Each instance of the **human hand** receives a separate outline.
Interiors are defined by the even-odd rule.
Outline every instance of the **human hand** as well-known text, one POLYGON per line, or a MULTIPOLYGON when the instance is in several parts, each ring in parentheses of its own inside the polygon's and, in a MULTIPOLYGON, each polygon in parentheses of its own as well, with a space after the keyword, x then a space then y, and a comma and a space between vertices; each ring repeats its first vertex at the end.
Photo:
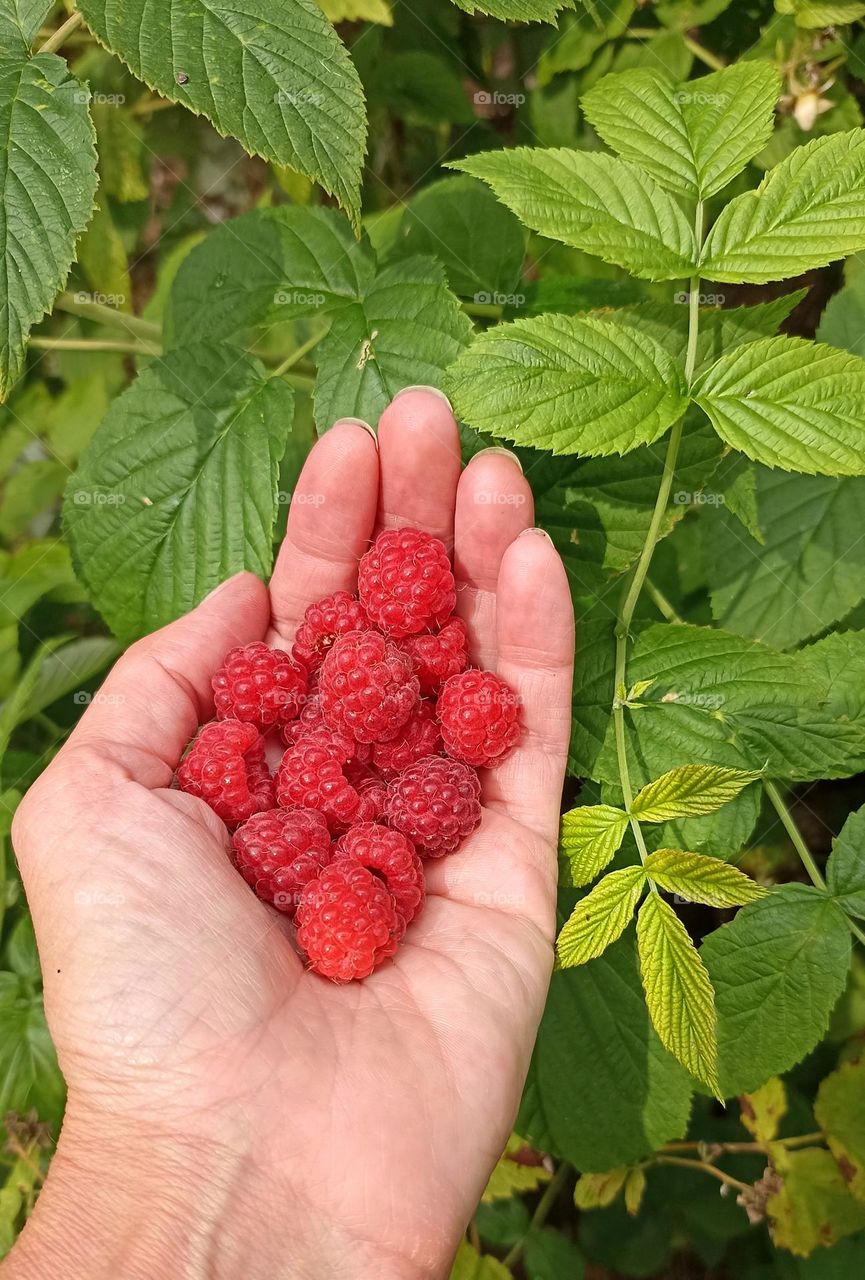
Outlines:
POLYGON ((21 804, 13 835, 37 934, 44 975, 46 1013, 69 1090, 66 1121, 40 1202, 3 1272, 5 1280, 51 1275, 54 1260, 70 1280, 108 1277, 401 1278, 446 1276, 454 1251, 512 1125, 547 989, 553 954, 558 813, 569 732, 573 617, 565 570, 548 538, 532 531, 532 494, 514 459, 498 451, 479 455, 461 472, 457 426, 442 397, 414 389, 399 396, 381 418, 378 443, 356 423, 339 423, 316 444, 303 470, 269 591, 252 575, 237 575, 181 620, 134 645, 118 663, 70 739, 21 804), (284 918, 257 899, 230 863, 226 830, 204 803, 169 787, 174 769, 195 727, 211 716, 210 679, 229 647, 262 638, 287 648, 307 603, 330 592, 354 587, 357 561, 378 526, 417 524, 453 545, 459 612, 468 625, 471 659, 502 674, 523 700, 522 743, 502 765, 485 773, 483 822, 455 856, 426 863, 427 903, 394 958, 367 980, 338 987, 303 969, 284 918))

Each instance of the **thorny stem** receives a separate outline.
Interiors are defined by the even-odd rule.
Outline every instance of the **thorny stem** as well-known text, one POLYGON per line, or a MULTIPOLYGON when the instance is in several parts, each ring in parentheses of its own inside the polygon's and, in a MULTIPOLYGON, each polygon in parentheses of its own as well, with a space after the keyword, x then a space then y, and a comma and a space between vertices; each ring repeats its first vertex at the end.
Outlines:
POLYGON ((80 12, 76 11, 38 48, 37 53, 53 53, 62 47, 68 36, 83 24, 84 19, 80 12))
MULTIPOLYGON (((623 695, 626 691, 627 649, 634 613, 649 571, 668 505, 684 429, 684 413, 671 430, 659 489, 644 545, 619 614, 615 630, 616 645, 613 706, 612 710, 618 769, 625 808, 629 811, 634 801, 626 750, 623 695)), ((685 365, 685 382, 690 385, 695 371, 699 322, 700 276, 696 272, 690 281, 688 332, 685 365)), ((645 864, 648 853, 638 821, 631 816, 630 822, 641 860, 645 864)), ((695 212, 695 238, 698 254, 702 243, 703 205, 698 200, 695 212)))
POLYGON ((661 1155, 653 1158, 650 1163, 671 1165, 693 1169, 700 1170, 716 1178, 721 1182, 741 1192, 746 1192, 751 1190, 750 1186, 715 1166, 702 1160, 661 1155))
MULTIPOLYGON (((789 809, 774 782, 766 779, 763 784, 765 794, 774 808, 792 843, 813 885, 820 890, 826 892, 827 888, 826 882, 795 822, 789 809)), ((856 923, 847 917, 847 923, 854 936, 865 946, 865 934, 856 923)))
POLYGON ((503 1265, 508 1268, 513 1267, 521 1257, 528 1237, 532 1232, 543 1226, 567 1178, 572 1172, 572 1167, 564 1160, 548 1184, 539 1202, 531 1219, 528 1231, 513 1246, 503 1260, 503 1265))

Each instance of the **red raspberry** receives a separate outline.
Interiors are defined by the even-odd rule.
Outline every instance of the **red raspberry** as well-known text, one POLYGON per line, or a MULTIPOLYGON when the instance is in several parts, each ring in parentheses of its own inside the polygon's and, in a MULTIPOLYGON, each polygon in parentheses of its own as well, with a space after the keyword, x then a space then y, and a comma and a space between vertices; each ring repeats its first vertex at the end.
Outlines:
POLYGON ((456 601, 454 580, 447 551, 440 539, 413 527, 384 530, 359 562, 358 594, 371 623, 395 638, 416 634, 443 623, 453 611, 456 601))
POLYGON ((314 603, 307 608, 295 638, 292 650, 294 658, 305 665, 311 672, 320 667, 330 647, 339 636, 350 632, 368 629, 369 622, 361 604, 346 591, 338 591, 314 603))
POLYGON ((419 695, 418 679, 412 674, 410 658, 376 631, 350 633, 337 639, 327 655, 320 674, 321 710, 325 721, 332 729, 352 737, 362 744, 393 738, 414 710, 419 695))
POLYGON ((271 648, 262 642, 256 642, 231 649, 211 681, 218 719, 232 718, 256 725, 262 732, 292 720, 297 716, 307 690, 307 672, 284 651, 271 648))
POLYGON ((329 863, 331 854, 330 834, 324 816, 315 810, 295 808, 288 810, 276 809, 256 814, 237 829, 232 838, 235 863, 245 880, 254 888, 257 895, 293 917, 303 888, 329 863))
POLYGON ((395 902, 398 911, 407 925, 419 914, 424 898, 423 867, 411 841, 402 833, 373 822, 364 822, 354 826, 336 842, 333 853, 334 864, 347 857, 377 874, 384 882, 395 902))
POLYGON ((475 767, 484 767, 500 763, 516 744, 520 735, 518 697, 505 681, 490 671, 470 670, 449 678, 442 688, 436 707, 445 749, 451 756, 475 767))
POLYGON ((324 815, 331 829, 340 825, 349 826, 357 814, 360 799, 357 791, 346 778, 344 767, 352 756, 353 744, 345 737, 325 729, 317 729, 303 735, 297 743, 287 749, 283 756, 276 775, 276 791, 278 803, 285 808, 298 807, 318 810, 324 815))
POLYGON ((331 864, 304 887, 296 916, 298 943, 305 952, 313 970, 323 976, 339 982, 368 976, 381 962, 394 954, 405 927, 392 896, 383 881, 363 866, 348 857, 331 864))
POLYGON ((383 778, 390 779, 410 765, 427 756, 439 754, 442 749, 441 738, 432 703, 421 701, 394 738, 387 742, 374 744, 372 750, 372 762, 383 778))
POLYGON ((383 818, 387 795, 387 783, 356 757, 345 769, 346 776, 359 793, 360 804, 352 825, 363 822, 372 822, 383 818))
POLYGON ((440 757, 429 757, 410 766, 390 784, 386 812, 387 822, 413 840, 425 856, 438 857, 453 852, 481 822, 480 786, 476 773, 464 763, 440 757))
POLYGON ((435 693, 446 679, 465 670, 467 662, 467 637, 465 625, 460 618, 451 618, 438 633, 407 637, 400 642, 400 648, 410 656, 420 683, 421 695, 435 693))
POLYGON ((240 823, 260 811, 272 809, 274 805, 273 783, 265 758, 265 742, 254 725, 232 719, 210 722, 201 728, 177 770, 176 775, 180 789, 204 800, 226 824, 240 823))

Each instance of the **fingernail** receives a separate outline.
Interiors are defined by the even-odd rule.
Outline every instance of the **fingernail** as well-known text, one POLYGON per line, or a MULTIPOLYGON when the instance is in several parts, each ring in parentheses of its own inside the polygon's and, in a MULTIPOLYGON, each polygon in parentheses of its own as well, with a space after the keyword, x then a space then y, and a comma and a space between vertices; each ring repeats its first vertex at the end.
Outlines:
POLYGON ((496 446, 492 446, 483 449, 474 454, 473 458, 489 455, 497 455, 508 458, 513 463, 514 463, 521 473, 523 472, 523 467, 517 455, 507 448, 496 446))
POLYGON ((363 429, 370 434, 377 447, 378 447, 377 435, 373 427, 364 420, 354 417, 345 417, 340 419, 334 425, 346 424, 351 425, 355 425, 363 429))
POLYGON ((393 399, 395 402, 399 397, 412 392, 421 392, 430 394, 437 397, 446 404, 449 410, 453 412, 451 403, 446 395, 439 389, 435 387, 427 385, 415 385, 403 388, 394 395, 393 399))
POLYGON ((518 536, 523 537, 527 535, 533 535, 542 537, 552 544, 552 540, 549 534, 543 529, 539 527, 529 527, 521 532, 518 536))

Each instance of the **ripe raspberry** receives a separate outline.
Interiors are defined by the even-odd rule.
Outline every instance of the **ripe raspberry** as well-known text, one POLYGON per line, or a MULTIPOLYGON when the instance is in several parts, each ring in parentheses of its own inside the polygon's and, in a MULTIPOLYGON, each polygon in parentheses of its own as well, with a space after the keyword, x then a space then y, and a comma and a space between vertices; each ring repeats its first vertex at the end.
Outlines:
POLYGON ((345 737, 325 729, 317 729, 304 735, 284 753, 276 775, 276 791, 278 803, 285 808, 298 807, 318 810, 324 815, 331 830, 340 825, 348 826, 356 816, 360 801, 358 793, 345 776, 344 767, 352 756, 353 744, 345 737))
POLYGON ((254 888, 257 895, 293 917, 303 888, 329 863, 331 854, 330 834, 324 816, 315 810, 295 808, 288 810, 276 809, 256 814, 238 828, 232 838, 235 863, 245 880, 254 888))
POLYGON ((480 785, 475 771, 461 762, 440 757, 429 757, 410 766, 390 784, 386 812, 388 823, 412 839, 426 857, 438 857, 455 851, 460 844, 481 822, 480 785))
POLYGON ((181 790, 203 799, 226 824, 241 823, 257 812, 274 808, 273 783, 265 758, 265 742, 254 725, 231 719, 209 722, 200 729, 175 774, 181 790))
POLYGON ((421 701, 394 738, 387 742, 374 744, 372 750, 372 762, 383 778, 390 779, 410 765, 427 756, 440 754, 442 747, 440 734, 432 703, 421 701))
POLYGON ((439 632, 408 637, 402 640, 399 647, 411 657, 415 672, 419 678, 422 697, 437 692, 442 683, 449 677, 464 671, 467 663, 467 637, 465 625, 460 618, 451 618, 439 632))
POLYGON ((394 954, 405 927, 394 900, 383 881, 363 866, 348 857, 331 864, 304 887, 296 916, 298 943, 305 952, 313 970, 323 976, 339 982, 368 976, 381 962, 394 954))
POLYGON ((441 626, 454 610, 456 600, 454 580, 447 551, 440 539, 414 527, 384 530, 359 562, 359 596, 371 623, 395 638, 416 634, 435 626, 441 626))
POLYGON ((401 833, 373 822, 365 822, 354 826, 336 842, 333 853, 334 864, 348 857, 379 876, 393 897, 398 911, 407 926, 420 911, 425 895, 422 863, 409 839, 401 833))
POLYGON ((231 649, 212 681, 217 717, 222 720, 231 718, 253 724, 263 732, 292 720, 298 713, 307 689, 307 673, 285 651, 271 648, 262 642, 255 642, 248 645, 231 649))
POLYGON ((500 763, 516 744, 520 735, 519 702, 515 693, 505 681, 490 671, 470 670, 449 678, 441 690, 436 707, 445 749, 451 756, 475 767, 484 767, 500 763))
POLYGON ((329 649, 339 636, 353 631, 366 630, 370 624, 361 604, 346 591, 338 591, 314 603, 307 608, 302 622, 297 632, 292 649, 293 658, 305 665, 311 672, 320 667, 329 649))
POLYGON ((356 758, 346 766, 345 772, 348 779, 356 789, 360 798, 360 804, 352 825, 363 822, 372 822, 383 818, 387 795, 387 783, 363 763, 356 758))
POLYGON ((321 710, 325 721, 332 729, 352 737, 362 744, 393 738, 410 715, 418 700, 418 680, 412 673, 410 659, 376 631, 350 633, 337 639, 327 655, 320 674, 321 710))

